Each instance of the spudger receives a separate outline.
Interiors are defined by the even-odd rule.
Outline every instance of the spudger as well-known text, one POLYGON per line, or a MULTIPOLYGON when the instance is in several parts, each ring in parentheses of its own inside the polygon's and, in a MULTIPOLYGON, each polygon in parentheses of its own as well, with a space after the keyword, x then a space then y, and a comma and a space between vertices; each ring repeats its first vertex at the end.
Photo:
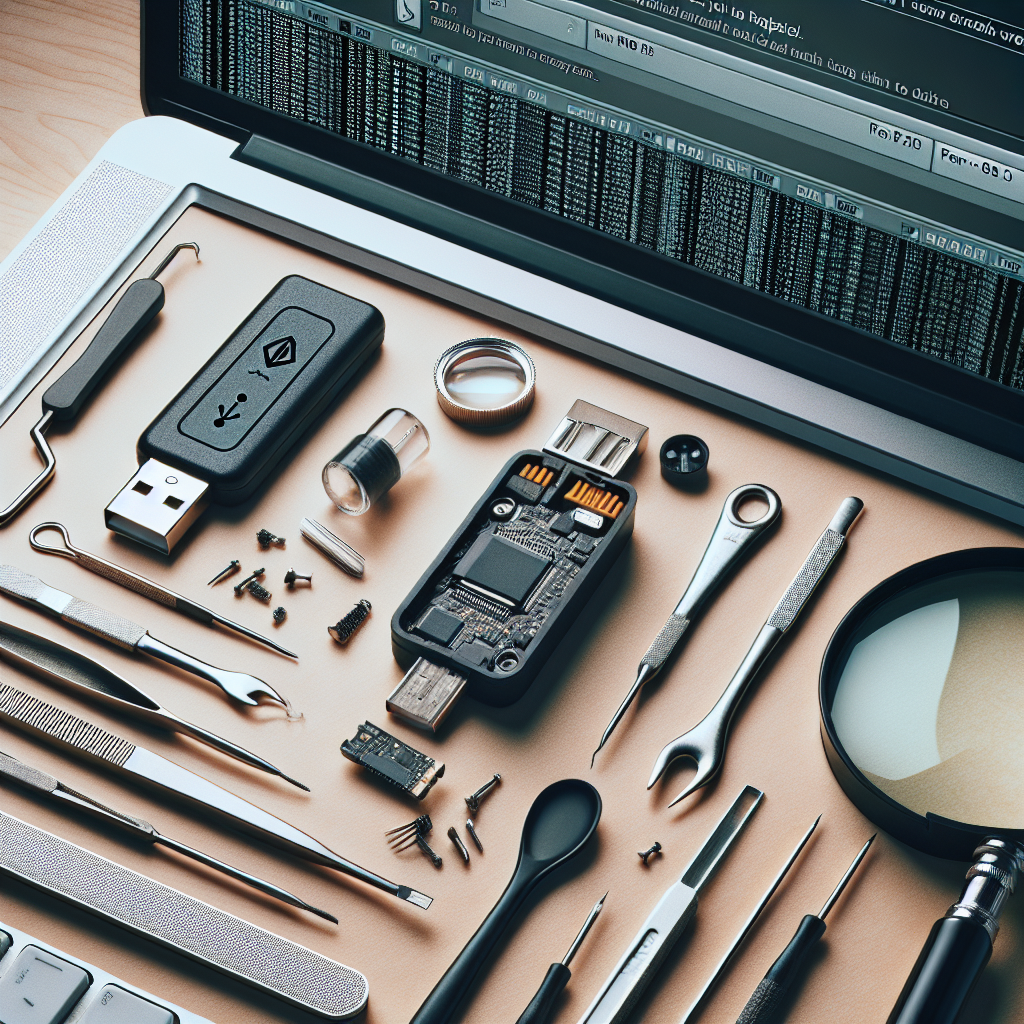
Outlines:
POLYGON ((571 978, 569 966, 601 911, 608 893, 606 892, 594 906, 580 931, 562 960, 551 965, 536 994, 515 1024, 546 1024, 555 1001, 571 978))
POLYGON ((124 814, 106 806, 86 795, 66 787, 57 779, 0 751, 0 774, 17 782, 27 788, 65 805, 74 807, 100 820, 113 824, 134 836, 152 844, 165 846, 282 901, 337 924, 338 918, 309 904, 286 890, 163 835, 144 819, 124 814))
POLYGON ((779 1011, 782 999, 799 974, 808 954, 826 931, 825 918, 849 882, 876 837, 876 832, 863 846, 817 916, 807 914, 801 921, 793 938, 756 988, 738 1018, 736 1024, 781 1024, 784 1018, 779 1011))
POLYGON ((128 589, 207 625, 215 623, 257 642, 284 656, 298 659, 297 655, 270 639, 148 579, 73 545, 65 526, 56 522, 43 522, 30 531, 29 538, 32 547, 42 553, 67 557, 83 567, 128 589), (48 529, 61 533, 65 547, 44 544, 37 539, 38 534, 48 529))

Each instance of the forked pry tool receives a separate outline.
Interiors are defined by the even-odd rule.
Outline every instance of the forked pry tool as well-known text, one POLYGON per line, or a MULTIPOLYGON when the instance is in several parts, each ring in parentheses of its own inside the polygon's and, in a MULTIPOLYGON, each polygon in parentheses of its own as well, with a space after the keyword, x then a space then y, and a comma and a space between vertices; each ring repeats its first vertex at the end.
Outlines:
POLYGON ((683 596, 641 660, 635 681, 613 716, 592 756, 591 766, 643 685, 658 675, 681 641, 702 607, 735 567, 752 552, 755 545, 778 518, 782 508, 779 496, 772 489, 760 484, 747 484, 736 489, 727 496, 718 522, 701 560, 683 596), (752 498, 764 500, 769 507, 759 519, 747 522, 740 518, 739 511, 743 503, 752 498))
POLYGON ((83 405, 127 348, 164 306, 164 288, 156 279, 178 252, 184 249, 192 249, 199 261, 199 246, 192 241, 175 245, 150 276, 131 282, 83 353, 42 395, 42 416, 29 432, 44 466, 37 476, 0 514, 0 528, 11 521, 48 483, 55 473, 56 459, 44 435, 53 422, 71 423, 76 419, 83 405))
POLYGON ((42 611, 52 614, 66 623, 88 632, 132 653, 144 653, 216 684, 232 699, 249 706, 257 706, 261 697, 274 701, 291 711, 291 705, 269 685, 251 675, 220 669, 163 643, 150 635, 144 627, 90 603, 50 587, 38 578, 11 565, 0 565, 0 592, 23 601, 42 611))
POLYGON ((789 630, 844 545, 847 533, 863 508, 863 502, 857 497, 847 497, 843 502, 755 639, 753 644, 721 697, 703 721, 665 746, 657 757, 647 788, 651 790, 676 758, 687 757, 696 762, 697 770, 689 785, 670 802, 670 807, 707 784, 722 767, 731 721, 747 689, 772 651, 789 630))
POLYGON ((297 655, 268 638, 195 602, 125 568, 75 546, 71 541, 67 528, 62 524, 55 522, 45 522, 32 529, 29 535, 30 545, 39 552, 68 558, 92 572, 167 607, 205 624, 216 624, 255 641, 282 655, 293 658, 297 655), (47 530, 60 533, 64 545, 47 544, 39 540, 39 535, 47 530))

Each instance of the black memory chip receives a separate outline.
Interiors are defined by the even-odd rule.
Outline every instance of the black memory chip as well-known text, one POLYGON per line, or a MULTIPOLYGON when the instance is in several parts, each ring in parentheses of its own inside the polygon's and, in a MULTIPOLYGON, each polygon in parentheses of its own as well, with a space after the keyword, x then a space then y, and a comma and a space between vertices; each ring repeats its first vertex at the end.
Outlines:
POLYGON ((549 565, 551 560, 504 538, 490 533, 479 536, 454 569, 455 575, 519 604, 523 602, 549 565))
POLYGON ((464 624, 462 619, 436 606, 430 606, 428 610, 414 626, 415 630, 423 636, 443 646, 448 646, 461 630, 464 624))

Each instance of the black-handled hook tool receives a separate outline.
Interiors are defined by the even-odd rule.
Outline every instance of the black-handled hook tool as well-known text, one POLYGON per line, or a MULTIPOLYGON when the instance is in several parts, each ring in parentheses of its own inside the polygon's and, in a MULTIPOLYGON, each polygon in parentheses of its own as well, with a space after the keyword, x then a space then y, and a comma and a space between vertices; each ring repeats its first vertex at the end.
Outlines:
POLYGON ((44 464, 42 471, 0 514, 0 528, 11 521, 47 484, 56 472, 56 458, 44 435, 53 422, 74 422, 83 405, 125 351, 163 307, 165 296, 164 288, 157 278, 181 249, 192 249, 199 261, 199 246, 194 241, 176 244, 148 278, 139 279, 130 284, 82 354, 42 395, 42 415, 29 433, 44 464))

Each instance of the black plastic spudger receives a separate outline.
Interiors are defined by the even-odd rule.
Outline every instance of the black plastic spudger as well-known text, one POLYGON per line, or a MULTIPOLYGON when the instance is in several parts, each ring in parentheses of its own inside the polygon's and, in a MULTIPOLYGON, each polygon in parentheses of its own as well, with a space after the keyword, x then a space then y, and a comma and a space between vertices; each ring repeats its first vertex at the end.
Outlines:
POLYGON ((806 915, 801 921, 793 938, 756 988, 737 1020, 736 1024, 781 1024, 785 1017, 780 1014, 780 1003, 791 986, 798 977, 808 954, 826 931, 825 918, 845 888, 876 837, 874 834, 863 846, 818 915, 806 915))
POLYGON ((43 471, 0 513, 0 526, 6 525, 38 494, 54 475, 56 464, 55 457, 44 435, 52 422, 73 422, 84 403, 103 380, 119 358, 163 307, 165 295, 163 286, 156 278, 181 249, 193 249, 199 261, 199 247, 195 242, 178 243, 162 261, 150 277, 134 281, 127 288, 82 354, 42 395, 42 416, 32 429, 31 436, 44 463, 43 471))
POLYGON ((608 893, 606 892, 594 906, 580 931, 562 961, 551 964, 536 994, 515 1024, 546 1024, 549 1018, 556 999, 563 990, 571 977, 569 966, 579 948, 601 911, 608 893))

